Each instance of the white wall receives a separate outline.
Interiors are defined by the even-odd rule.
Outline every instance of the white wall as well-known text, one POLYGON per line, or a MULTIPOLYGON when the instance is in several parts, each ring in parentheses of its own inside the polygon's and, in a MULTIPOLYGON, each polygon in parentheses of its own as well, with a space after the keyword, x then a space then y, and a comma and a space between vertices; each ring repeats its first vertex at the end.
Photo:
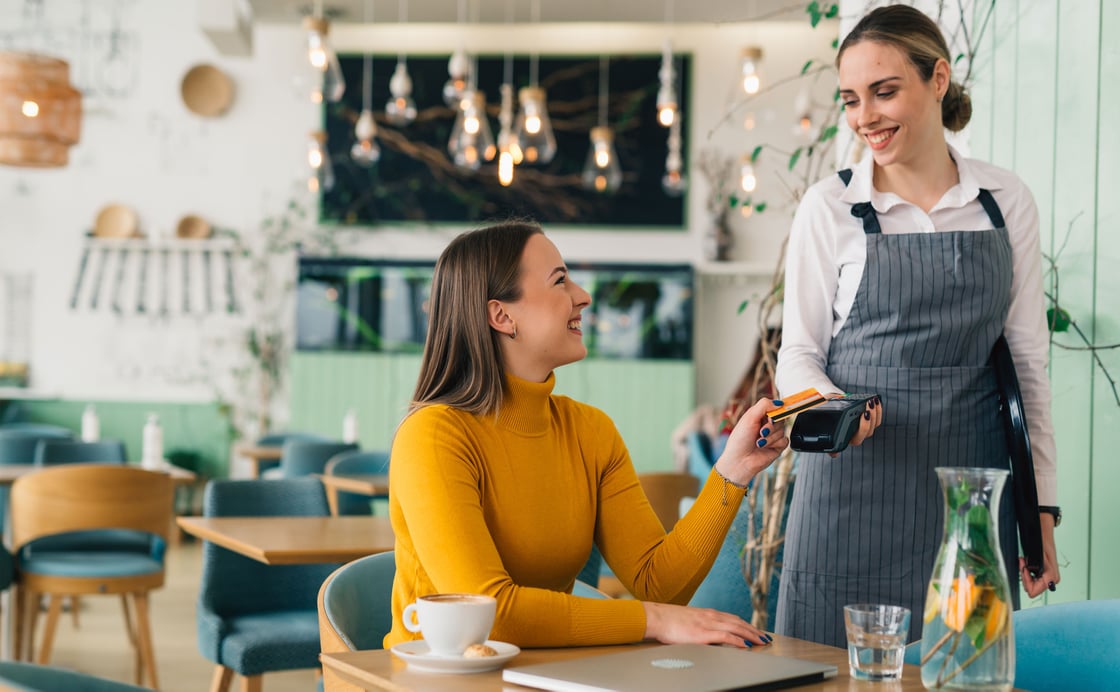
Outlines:
MULTIPOLYGON (((73 149, 68 168, 48 170, 0 168, 0 271, 34 274, 31 346, 33 389, 68 397, 207 401, 241 350, 235 344, 247 318, 215 315, 115 315, 107 309, 108 279, 97 311, 68 308, 87 229, 101 207, 114 201, 134 207, 149 238, 168 238, 181 215, 194 212, 219 225, 252 234, 263 218, 278 213, 297 191, 307 132, 320 122, 315 108, 298 100, 291 79, 302 70, 302 35, 295 25, 256 27, 251 58, 221 57, 198 29, 193 3, 124 3, 121 28, 139 38, 137 89, 126 98, 87 100, 81 143, 73 149), (180 101, 179 82, 191 65, 212 62, 230 74, 236 85, 235 103, 225 116, 206 120, 189 112, 180 101)), ((738 125, 740 114, 719 127, 739 48, 750 44, 764 47, 766 77, 773 79, 796 74, 809 56, 829 61, 834 29, 810 30, 807 23, 673 27, 675 49, 693 53, 691 147, 694 156, 706 146, 741 154, 764 142, 792 150, 792 102, 798 86, 781 87, 752 106, 760 126, 749 134, 738 125)), ((762 290, 764 279, 702 282, 697 328, 698 399, 717 402, 732 388, 753 348, 754 325, 750 312, 737 316, 738 302, 762 290)), ((707 224, 705 181, 693 170, 686 232, 615 232, 593 228, 552 232, 561 249, 571 260, 702 261, 701 240, 707 224)), ((556 25, 532 27, 479 26, 466 33, 465 44, 492 52, 509 40, 517 52, 596 53, 602 50, 658 52, 667 30, 663 25, 556 25)), ((738 220, 733 258, 769 272, 784 238, 792 206, 776 176, 785 169, 783 157, 764 155, 756 197, 771 203, 766 213, 738 220)), ((458 28, 448 25, 357 27, 336 25, 331 33, 340 51, 376 50, 445 53, 458 42, 458 28)), ((387 257, 434 257, 459 229, 378 229, 346 234, 344 252, 387 257)), ((0 28, 20 22, 15 2, 0 5, 0 28)), ((94 21, 104 24, 116 3, 93 3, 94 21)), ((834 84, 827 78, 817 87, 817 100, 829 101, 834 84)), ((178 266, 171 267, 172 304, 177 306, 178 266)), ((127 282, 125 296, 135 296, 134 286, 127 282)))

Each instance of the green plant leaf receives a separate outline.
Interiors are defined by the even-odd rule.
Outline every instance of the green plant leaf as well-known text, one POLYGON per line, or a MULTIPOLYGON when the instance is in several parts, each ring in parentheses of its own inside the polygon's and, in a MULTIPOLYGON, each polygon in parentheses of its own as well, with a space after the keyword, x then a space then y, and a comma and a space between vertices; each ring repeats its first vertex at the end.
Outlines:
POLYGON ((834 18, 838 15, 839 8, 837 3, 832 3, 828 8, 824 16, 829 19, 834 18))
POLYGON ((791 155, 788 164, 788 170, 793 170, 801 156, 802 152, 802 148, 798 147, 791 155))
POLYGON ((959 53, 954 59, 954 65, 960 62, 960 61, 966 57, 964 53, 959 53))
POLYGON ((801 75, 803 75, 809 70, 812 65, 814 61, 813 59, 808 59, 810 60, 806 61, 801 69, 801 75))
POLYGON ((837 49, 839 45, 839 38, 837 37, 838 38, 834 38, 831 44, 832 49, 837 49))
POLYGON ((755 204, 754 208, 756 212, 764 212, 767 206, 767 202, 761 202, 756 204, 755 204))
POLYGON ((831 125, 823 130, 820 135, 818 141, 822 143, 828 141, 836 135, 838 131, 838 125, 831 125))
POLYGON ((833 97, 833 101, 835 102, 839 102, 840 100, 840 91, 838 86, 834 91, 833 97))
POLYGON ((739 305, 737 310, 737 314, 742 314, 748 306, 751 300, 747 299, 744 299, 739 305))
POLYGON ((739 205, 740 201, 739 197, 733 194, 729 196, 729 204, 730 208, 735 208, 739 205))
POLYGON ((819 3, 815 0, 814 0, 806 7, 806 11, 810 16, 810 21, 811 27, 815 28, 820 21, 823 15, 819 7, 819 3))
POLYGON ((763 145, 757 145, 752 151, 750 158, 751 163, 755 162, 761 153, 763 149, 763 145))
POLYGON ((1071 325, 1072 321, 1071 317, 1068 312, 1059 306, 1055 306, 1047 309, 1047 323, 1052 333, 1060 333, 1068 331, 1071 325))

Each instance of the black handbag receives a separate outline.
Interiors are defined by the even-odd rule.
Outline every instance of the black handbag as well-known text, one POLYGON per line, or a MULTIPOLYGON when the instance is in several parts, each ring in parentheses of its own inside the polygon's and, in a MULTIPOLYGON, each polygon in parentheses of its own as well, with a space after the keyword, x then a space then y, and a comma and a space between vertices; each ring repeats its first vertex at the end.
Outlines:
POLYGON ((1010 459, 1012 492, 1020 544, 1028 571, 1036 577, 1043 572, 1043 550, 1037 491, 1029 433, 1015 366, 1005 337, 1001 334, 992 349, 990 361, 995 373, 1001 406, 1001 412, 1010 459))

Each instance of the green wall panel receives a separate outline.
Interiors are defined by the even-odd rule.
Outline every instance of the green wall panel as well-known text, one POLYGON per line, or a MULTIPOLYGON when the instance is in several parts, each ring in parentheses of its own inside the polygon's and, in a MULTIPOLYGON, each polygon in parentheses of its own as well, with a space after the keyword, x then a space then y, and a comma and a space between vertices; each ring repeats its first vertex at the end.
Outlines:
MULTIPOLYGON (((419 372, 419 355, 375 354, 296 353, 291 360, 291 428, 339 437, 344 413, 352 407, 358 416, 360 442, 363 448, 388 449, 394 430, 405 412, 419 372)), ((694 407, 695 370, 691 362, 663 361, 588 360, 558 369, 556 392, 595 405, 612 417, 626 442, 638 471, 670 470, 672 466, 670 434, 694 407)))
MULTIPOLYGON (((1120 221, 1116 191, 1120 181, 1120 139, 1113 124, 1120 118, 1120 62, 1115 41, 1104 40, 1120 29, 1120 10, 1115 3, 1001 0, 995 4, 994 31, 986 36, 977 63, 973 93, 977 116, 970 130, 973 155, 1016 170, 1032 189, 1040 211, 1043 252, 1058 258, 1059 300, 1096 345, 1120 343, 1120 317, 1115 298, 1120 292, 1120 276, 1115 268, 1120 257, 1120 237, 1112 231, 1120 221)), ((1120 441, 1120 411, 1107 378, 1088 352, 1054 347, 1050 355, 1054 423, 1058 444, 1059 501, 1065 509, 1065 521, 1056 534, 1064 583, 1056 593, 1045 596, 1051 602, 1120 596, 1120 554, 1115 549, 1114 527, 1120 523, 1120 505, 1112 497, 1120 483, 1120 466, 1116 462, 1120 441)), ((1120 351, 1106 350, 1099 355, 1114 380, 1120 373, 1120 351)), ((1082 345, 1076 335, 1060 333, 1054 342, 1075 346, 1082 345)), ((989 3, 979 3, 978 12, 985 11, 989 3)))
POLYGON ((146 402, 47 400, 24 400, 13 403, 19 408, 19 419, 54 424, 72 429, 77 437, 79 433, 81 417, 87 404, 93 404, 98 415, 101 439, 122 439, 130 460, 139 460, 142 450, 142 430, 149 413, 159 414, 163 431, 165 455, 177 451, 186 451, 198 454, 200 463, 198 471, 210 477, 228 476, 229 456, 232 438, 228 422, 215 404, 146 402))

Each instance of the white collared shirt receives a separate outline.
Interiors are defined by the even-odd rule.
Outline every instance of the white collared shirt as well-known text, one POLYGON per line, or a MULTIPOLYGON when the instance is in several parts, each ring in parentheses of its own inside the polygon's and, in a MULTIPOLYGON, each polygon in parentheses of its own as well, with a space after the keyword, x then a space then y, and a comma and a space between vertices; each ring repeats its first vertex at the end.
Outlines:
POLYGON ((876 191, 872 184, 872 156, 868 156, 856 167, 847 188, 835 173, 807 189, 792 224, 787 250, 782 341, 775 380, 783 396, 811 387, 826 393, 842 391, 829 380, 825 370, 831 340, 846 322, 862 276, 866 257, 866 242, 861 220, 851 215, 851 204, 870 200, 884 234, 992 229, 992 224, 977 197, 981 188, 991 191, 1004 216, 1011 243, 1013 270, 1010 306, 1004 329, 1016 367, 1030 431, 1040 505, 1056 505, 1056 450, 1050 413, 1050 388, 1046 371, 1049 353, 1049 334, 1046 322, 1037 207, 1028 188, 1014 173, 984 162, 963 157, 949 147, 959 173, 959 183, 950 188, 928 213, 893 193, 876 191))

